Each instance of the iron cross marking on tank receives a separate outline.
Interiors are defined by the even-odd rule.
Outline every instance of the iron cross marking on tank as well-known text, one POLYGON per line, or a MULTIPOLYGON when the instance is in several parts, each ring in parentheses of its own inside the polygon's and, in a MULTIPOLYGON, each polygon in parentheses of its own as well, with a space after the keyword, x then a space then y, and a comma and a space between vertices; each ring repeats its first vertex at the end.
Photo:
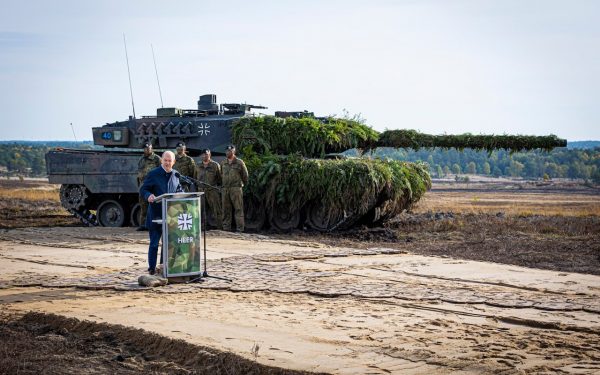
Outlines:
POLYGON ((198 131, 201 136, 208 135, 210 132, 210 125, 207 123, 200 122, 198 126, 198 131))

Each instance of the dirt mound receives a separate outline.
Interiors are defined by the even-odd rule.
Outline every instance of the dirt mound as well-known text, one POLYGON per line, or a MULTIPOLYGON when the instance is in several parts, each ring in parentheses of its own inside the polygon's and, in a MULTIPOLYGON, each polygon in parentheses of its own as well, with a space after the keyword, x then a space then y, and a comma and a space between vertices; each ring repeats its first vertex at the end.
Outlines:
POLYGON ((59 374, 108 373, 131 374, 145 373, 170 374, 306 374, 306 372, 287 370, 263 365, 251 360, 233 354, 191 344, 138 329, 68 318, 57 315, 30 312, 20 318, 4 316, 0 321, 0 334, 3 338, 0 342, 0 374, 59 374))

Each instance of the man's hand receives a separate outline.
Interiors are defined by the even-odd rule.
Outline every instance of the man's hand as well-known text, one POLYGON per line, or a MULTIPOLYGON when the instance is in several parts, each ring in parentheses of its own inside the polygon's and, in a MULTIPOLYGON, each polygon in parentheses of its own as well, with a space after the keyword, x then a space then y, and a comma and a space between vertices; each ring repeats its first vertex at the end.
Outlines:
POLYGON ((151 203, 152 203, 155 201, 155 197, 154 194, 151 194, 148 198, 148 202, 151 203))

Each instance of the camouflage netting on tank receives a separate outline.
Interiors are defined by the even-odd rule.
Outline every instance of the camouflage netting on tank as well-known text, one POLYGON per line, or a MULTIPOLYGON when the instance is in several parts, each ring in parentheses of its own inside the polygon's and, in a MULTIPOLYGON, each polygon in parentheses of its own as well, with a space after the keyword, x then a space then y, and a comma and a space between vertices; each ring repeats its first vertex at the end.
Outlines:
POLYGON ((417 150, 421 148, 455 148, 461 150, 467 148, 491 151, 501 149, 515 151, 539 149, 549 151, 557 147, 565 147, 567 142, 554 135, 544 136, 504 135, 476 135, 468 133, 456 135, 431 135, 412 130, 387 130, 380 134, 366 125, 346 119, 327 118, 324 122, 314 118, 279 118, 272 116, 243 117, 233 125, 233 139, 240 149, 250 145, 256 152, 263 153, 284 154, 299 153, 307 157, 323 157, 326 153, 342 152, 352 148, 363 149, 370 149, 378 147, 411 148, 417 150))
POLYGON ((281 156, 260 156, 246 149, 245 158, 251 176, 246 192, 257 197, 270 209, 276 206, 284 206, 293 211, 315 201, 332 211, 344 212, 348 215, 360 217, 378 205, 384 205, 385 216, 392 216, 409 207, 421 197, 432 184, 425 164, 362 158, 337 160, 315 159, 306 159, 299 155, 281 156))
POLYGON ((379 147, 413 148, 467 148, 491 150, 502 148, 514 151, 540 148, 549 150, 555 147, 567 145, 565 141, 553 136, 538 137, 534 136, 482 135, 426 135, 413 130, 389 130, 380 134, 366 125, 352 120, 329 118, 324 119, 261 116, 240 118, 232 124, 233 141, 241 151, 251 174, 250 182, 245 189, 246 201, 269 214, 271 225, 280 229, 295 227, 301 224, 299 217, 305 214, 307 225, 319 230, 330 230, 348 227, 358 222, 369 223, 379 223, 410 207, 419 200, 431 184, 428 168, 423 164, 364 158, 356 158, 337 160, 313 159, 322 158, 329 153, 337 153, 352 149, 367 150, 379 147))
POLYGON ((299 153, 307 157, 322 157, 328 153, 341 152, 354 148, 364 148, 374 144, 379 134, 368 126, 352 120, 344 119, 328 118, 323 121, 313 118, 280 118, 272 116, 261 116, 259 117, 244 117, 235 122, 232 129, 234 143, 241 149, 251 146, 256 152, 264 154, 288 154, 299 153))
POLYGON ((461 150, 468 148, 479 150, 485 150, 489 152, 499 149, 503 149, 515 151, 526 150, 541 149, 549 151, 556 147, 566 147, 566 141, 554 135, 544 136, 502 135, 474 135, 469 133, 457 135, 434 135, 424 134, 414 130, 387 130, 380 135, 375 147, 411 148, 417 150, 421 148, 455 148, 461 150))

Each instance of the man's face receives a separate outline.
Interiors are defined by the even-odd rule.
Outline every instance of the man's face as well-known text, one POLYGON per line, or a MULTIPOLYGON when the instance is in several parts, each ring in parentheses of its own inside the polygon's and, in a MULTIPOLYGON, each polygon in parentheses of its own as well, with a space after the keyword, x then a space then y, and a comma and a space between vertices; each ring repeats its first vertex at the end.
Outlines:
POLYGON ((162 159, 162 165, 166 172, 170 173, 172 169, 174 164, 174 159, 171 153, 164 153, 162 159))
POLYGON ((235 153, 235 149, 227 149, 226 152, 226 156, 228 159, 232 159, 235 153))
POLYGON ((176 148, 177 154, 179 156, 183 156, 186 148, 185 146, 180 146, 176 148))
POLYGON ((146 156, 148 156, 152 154, 152 148, 150 145, 149 147, 145 147, 143 152, 144 152, 145 157, 146 156))
POLYGON ((208 153, 203 153, 201 156, 203 162, 208 162, 210 160, 211 156, 210 152, 206 152, 208 153))

